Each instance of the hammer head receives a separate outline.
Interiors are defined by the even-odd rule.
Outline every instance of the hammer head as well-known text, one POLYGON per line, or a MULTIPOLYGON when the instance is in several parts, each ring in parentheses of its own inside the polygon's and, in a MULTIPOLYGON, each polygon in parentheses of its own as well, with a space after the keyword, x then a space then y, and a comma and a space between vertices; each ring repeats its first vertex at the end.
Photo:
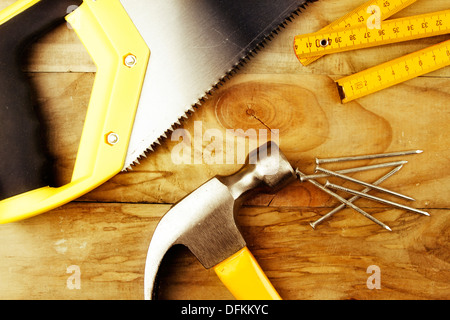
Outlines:
POLYGON ((245 242, 235 222, 235 214, 244 200, 255 191, 275 192, 295 179, 295 172, 276 144, 269 142, 251 152, 247 158, 246 163, 239 171, 230 176, 213 178, 204 184, 173 206, 163 217, 155 230, 150 244, 145 267, 144 293, 146 299, 151 299, 154 294, 155 279, 162 260, 167 251, 175 244, 182 244, 188 247, 205 268, 213 267, 246 246, 245 242))

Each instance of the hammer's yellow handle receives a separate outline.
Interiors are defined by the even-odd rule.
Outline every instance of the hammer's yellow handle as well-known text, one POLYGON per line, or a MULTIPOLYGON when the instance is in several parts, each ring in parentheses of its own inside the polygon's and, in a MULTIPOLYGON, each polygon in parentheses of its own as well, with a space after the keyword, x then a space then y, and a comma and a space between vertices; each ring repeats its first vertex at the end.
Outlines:
POLYGON ((245 247, 214 267, 215 272, 223 283, 236 299, 241 300, 281 300, 281 298, 265 274, 252 254, 247 247, 245 247))

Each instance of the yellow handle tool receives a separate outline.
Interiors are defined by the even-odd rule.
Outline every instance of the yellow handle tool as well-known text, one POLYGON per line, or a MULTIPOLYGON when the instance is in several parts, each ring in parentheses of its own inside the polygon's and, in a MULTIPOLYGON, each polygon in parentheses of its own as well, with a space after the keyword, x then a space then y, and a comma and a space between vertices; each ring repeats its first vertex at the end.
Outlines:
POLYGON ((214 269, 219 278, 236 299, 241 300, 281 300, 280 296, 271 283, 248 248, 245 247, 213 268, 214 269))
MULTIPOLYGON (((142 86, 150 55, 149 49, 118 0, 103 1, 85 0, 75 11, 67 15, 66 19, 77 33, 97 66, 97 72, 87 113, 71 182, 58 188, 45 186, 14 196, 0 202, 0 223, 7 223, 27 218, 50 210, 75 199, 105 182, 122 170, 142 86)), ((23 0, 14 4, 2 12, 0 24, 3 24, 22 12, 39 5, 44 6, 46 2, 33 0, 23 0)))
POLYGON ((121 171, 129 168, 171 132, 194 108, 202 99, 249 55, 296 12, 312 0, 262 0, 263 4, 254 7, 252 0, 210 2, 202 0, 183 1, 175 0, 154 1, 150 0, 20 0, 0 12, 0 117, 2 124, 0 130, 0 224, 32 217, 67 203, 92 190, 121 171), (39 115, 40 109, 23 69, 25 49, 37 39, 68 20, 98 67, 71 180, 63 186, 55 185, 51 152, 47 148, 47 133, 39 115))
POLYGON ((149 246, 146 263, 144 284, 146 300, 157 297, 157 292, 155 282, 160 264, 168 250, 175 244, 182 244, 189 248, 206 269, 213 268, 218 276, 234 296, 238 299, 254 300, 281 299, 279 295, 250 252, 243 237, 236 224, 235 218, 240 206, 248 196, 258 191, 275 192, 296 179, 294 170, 276 144, 270 142, 251 152, 245 165, 237 172, 229 176, 218 176, 208 181, 179 202, 166 213, 157 225, 149 246))

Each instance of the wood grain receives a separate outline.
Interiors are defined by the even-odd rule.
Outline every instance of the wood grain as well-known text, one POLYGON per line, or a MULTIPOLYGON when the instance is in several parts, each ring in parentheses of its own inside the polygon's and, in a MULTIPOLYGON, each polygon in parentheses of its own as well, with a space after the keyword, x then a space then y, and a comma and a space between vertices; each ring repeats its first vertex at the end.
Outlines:
MULTIPOLYGON (((365 218, 349 210, 345 210, 316 230, 311 229, 307 222, 330 209, 298 208, 246 207, 239 211, 237 219, 248 245, 269 277, 284 299, 444 299, 448 297, 449 286, 449 235, 448 209, 431 209, 432 218, 424 218, 398 210, 371 209, 370 213, 390 224, 395 232, 384 231, 365 218), (372 264, 381 268, 381 290, 370 290, 366 288, 367 269, 372 264)), ((161 216, 169 209, 170 205, 140 204, 87 204, 73 203, 32 219, 0 226, 2 262, 0 266, 1 299, 142 299, 144 263, 151 234, 161 216), (69 290, 67 267, 77 265, 81 273, 81 289, 69 290)), ((163 264, 159 294, 161 299, 231 299, 229 292, 223 287, 212 270, 205 270, 186 249, 177 247, 170 251, 163 264)))
MULTIPOLYGON (((307 67, 301 66, 293 53, 292 44, 294 35, 315 31, 361 4, 364 0, 322 1, 313 4, 298 18, 291 23, 228 81, 217 89, 181 126, 193 139, 182 142, 192 151, 187 163, 175 164, 173 158, 180 142, 169 137, 133 170, 121 173, 103 185, 74 202, 28 220, 0 226, 0 299, 142 299, 145 257, 150 239, 158 221, 173 204, 213 176, 232 174, 242 165, 237 160, 237 140, 244 138, 246 149, 264 142, 263 132, 278 140, 282 150, 293 165, 306 173, 314 173, 314 158, 417 149, 425 150, 420 155, 391 159, 409 161, 399 173, 385 182, 383 186, 413 197, 417 200, 408 205, 428 211, 432 217, 425 217, 361 199, 356 204, 393 228, 389 233, 350 209, 343 210, 313 230, 309 224, 339 204, 336 200, 307 183, 295 182, 274 195, 262 194, 248 200, 236 218, 248 245, 284 299, 448 299, 450 295, 449 204, 450 168, 450 141, 448 136, 450 85, 450 69, 446 68, 344 105, 340 102, 334 81, 344 76, 449 38, 444 36, 414 42, 328 56, 307 67), (215 133, 223 138, 223 163, 206 163, 204 155, 216 144, 208 133, 215 133), (381 271, 381 289, 368 290, 366 283, 370 264, 379 266, 381 271), (67 283, 69 266, 79 266, 81 273, 81 288, 69 290, 67 283), (201 143, 194 143, 193 138, 201 124, 201 143), (194 164, 194 154, 201 155, 202 164, 194 164), (226 162, 232 151, 234 162, 226 162)), ((63 25, 39 41, 31 50, 27 72, 38 93, 58 186, 70 180, 96 69, 81 43, 67 25, 63 25)), ((160 299, 233 299, 211 270, 205 270, 185 248, 175 248, 169 252, 161 271, 160 299)), ((448 9, 448 0, 419 1, 396 15, 397 17, 448 9)), ((376 179, 387 170, 351 175, 368 181, 376 179)), ((371 164, 377 161, 360 161, 342 166, 371 164)), ((0 9, 15 1, 1 0, 0 9)))
MULTIPOLYGON (((448 203, 445 192, 437 192, 436 186, 449 184, 447 137, 443 129, 450 119, 447 109, 450 90, 448 78, 420 78, 387 90, 384 96, 373 95, 345 105, 339 102, 333 81, 330 77, 318 75, 258 75, 238 74, 183 123, 183 127, 193 138, 195 122, 202 122, 202 135, 209 129, 219 130, 226 139, 226 129, 254 129, 257 134, 261 128, 270 134, 270 129, 278 130, 280 146, 293 165, 308 173, 313 173, 314 157, 328 157, 416 149, 424 149, 423 154, 406 158, 393 158, 410 161, 395 178, 386 182, 386 187, 396 189, 417 199, 415 204, 419 207, 443 208, 448 203), (388 106, 395 106, 395 111, 388 106)), ((172 151, 179 141, 171 141, 169 137, 154 153, 131 171, 120 174, 81 199, 88 201, 104 201, 173 203, 213 176, 219 174, 230 174, 239 168, 240 164, 226 164, 226 151, 223 157, 224 164, 195 164, 192 158, 190 163, 174 165, 172 161, 172 151)), ((56 170, 63 182, 70 178, 89 95, 89 86, 93 80, 94 74, 34 74, 33 78, 40 88, 60 88, 46 92, 41 100, 46 109, 52 155, 56 160, 56 170)), ((203 139, 201 146, 190 143, 191 153, 204 151, 211 142, 203 139)), ((318 206, 330 205, 328 197, 323 197, 322 192, 314 192, 323 200, 311 202, 318 206)), ((373 181, 381 172, 354 176, 373 181)), ((299 198, 292 203, 291 197, 287 203, 298 205, 310 205, 299 198)), ((258 143, 260 137, 254 136, 248 140, 258 143)), ((298 189, 298 185, 293 184, 288 190, 298 189)), ((272 205, 284 205, 279 199, 272 205)), ((365 165, 371 163, 366 161, 354 165, 365 165)))

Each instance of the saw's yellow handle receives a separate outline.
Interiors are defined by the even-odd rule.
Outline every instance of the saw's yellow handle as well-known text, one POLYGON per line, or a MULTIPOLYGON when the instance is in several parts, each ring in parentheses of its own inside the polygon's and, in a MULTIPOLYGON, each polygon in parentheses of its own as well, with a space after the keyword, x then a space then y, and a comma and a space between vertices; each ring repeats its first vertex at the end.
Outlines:
MULTIPOLYGON (((84 125, 71 182, 61 187, 46 186, 22 193, 0 201, 0 223, 6 223, 28 218, 55 208, 69 202, 90 191, 120 172, 123 168, 137 108, 150 55, 149 49, 123 7, 119 0, 85 0, 77 9, 65 17, 82 41, 97 67, 97 72, 84 125)), ((52 4, 50 0, 20 0, 0 14, 0 25, 9 21, 16 15, 26 14, 28 10, 39 4, 52 4)))
POLYGON ((281 300, 281 298, 267 277, 250 251, 247 247, 245 247, 213 268, 214 269, 219 278, 236 299, 241 300, 281 300))

